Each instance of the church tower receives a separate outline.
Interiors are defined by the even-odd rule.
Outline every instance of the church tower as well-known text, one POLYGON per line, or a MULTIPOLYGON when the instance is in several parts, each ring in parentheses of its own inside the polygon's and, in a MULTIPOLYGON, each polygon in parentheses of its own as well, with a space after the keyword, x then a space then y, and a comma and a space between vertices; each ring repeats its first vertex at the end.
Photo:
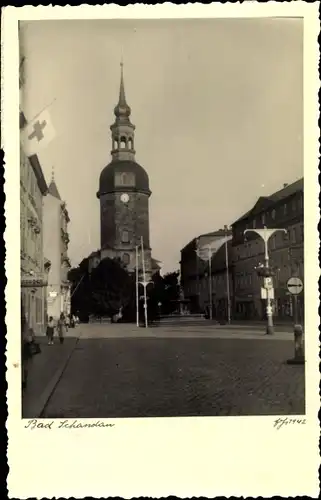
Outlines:
POLYGON ((140 245, 142 237, 144 246, 146 274, 151 275, 151 252, 149 236, 149 198, 151 194, 149 187, 149 179, 147 173, 135 160, 135 127, 130 120, 131 110, 126 101, 123 72, 123 64, 121 64, 121 73, 118 105, 114 109, 115 120, 110 128, 111 132, 112 146, 111 152, 112 160, 101 172, 97 196, 100 201, 101 257, 120 258, 130 271, 134 271, 136 264, 136 246, 140 245))

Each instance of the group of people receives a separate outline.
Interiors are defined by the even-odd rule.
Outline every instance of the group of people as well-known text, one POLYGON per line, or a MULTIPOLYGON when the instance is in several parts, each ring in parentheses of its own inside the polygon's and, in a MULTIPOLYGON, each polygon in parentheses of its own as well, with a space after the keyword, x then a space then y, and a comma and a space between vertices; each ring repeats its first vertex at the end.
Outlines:
POLYGON ((53 345, 54 343, 53 338, 54 340, 55 329, 57 329, 58 336, 60 344, 63 344, 65 334, 68 330, 68 328, 74 328, 77 322, 77 318, 71 314, 66 316, 62 312, 56 324, 52 316, 50 316, 47 326, 46 333, 48 340, 48 345, 53 345))
MULTIPOLYGON (((36 341, 34 332, 28 323, 23 305, 21 305, 21 346, 22 350, 21 354, 22 364, 22 386, 24 390, 27 385, 27 381, 30 362, 34 355, 41 352, 40 346, 36 341)), ((58 335, 60 344, 63 344, 65 334, 68 330, 69 327, 74 327, 79 321, 79 319, 73 315, 66 316, 62 312, 57 322, 55 322, 52 316, 50 316, 47 325, 46 333, 48 341, 48 345, 54 345, 54 335, 56 329, 58 335)))

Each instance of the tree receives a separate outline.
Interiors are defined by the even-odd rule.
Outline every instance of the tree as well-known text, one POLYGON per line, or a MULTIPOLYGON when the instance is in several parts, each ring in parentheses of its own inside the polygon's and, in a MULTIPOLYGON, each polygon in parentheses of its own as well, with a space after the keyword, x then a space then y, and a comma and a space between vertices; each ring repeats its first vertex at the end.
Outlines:
POLYGON ((128 308, 133 299, 133 293, 135 290, 135 284, 132 276, 127 271, 119 259, 114 259, 106 258, 101 261, 97 267, 92 270, 90 282, 91 288, 92 306, 92 310, 101 315, 107 315, 111 317, 119 312, 120 308, 128 308))
POLYGON ((161 303, 161 310, 162 314, 169 314, 175 311, 178 307, 178 301, 180 296, 179 283, 178 279, 179 275, 178 271, 168 273, 163 277, 158 274, 153 276, 153 280, 154 286, 151 288, 149 296, 150 298, 150 305, 153 311, 157 311, 158 303, 161 303))
POLYGON ((88 321, 89 316, 92 308, 91 299, 90 278, 88 270, 88 258, 85 258, 79 265, 78 267, 70 269, 68 273, 68 279, 71 283, 71 313, 79 316, 81 321, 88 321))

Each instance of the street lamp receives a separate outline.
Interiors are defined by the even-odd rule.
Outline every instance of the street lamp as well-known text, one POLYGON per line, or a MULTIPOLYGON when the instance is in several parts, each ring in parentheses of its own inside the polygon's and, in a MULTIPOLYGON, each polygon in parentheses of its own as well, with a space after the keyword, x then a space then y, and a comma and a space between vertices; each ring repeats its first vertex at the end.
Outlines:
POLYGON ((212 249, 210 245, 208 245, 200 249, 196 249, 196 253, 198 257, 202 260, 206 260, 208 261, 209 271, 209 278, 208 282, 209 288, 209 301, 210 305, 209 309, 210 315, 210 320, 212 320, 212 315, 213 317, 212 311, 213 307, 212 306, 213 299, 212 298, 212 249), (201 251, 207 251, 207 253, 206 258, 203 252, 201 251))
POLYGON ((263 229, 246 229, 244 232, 244 237, 247 232, 253 232, 257 234, 262 238, 264 242, 265 254, 265 264, 257 268, 258 275, 263 277, 264 281, 264 286, 266 290, 266 299, 267 329, 266 334, 274 334, 273 318, 273 314, 271 302, 270 292, 272 280, 272 277, 274 273, 269 264, 268 242, 271 236, 276 232, 280 231, 286 234, 287 230, 282 228, 268 229, 265 225, 263 229))

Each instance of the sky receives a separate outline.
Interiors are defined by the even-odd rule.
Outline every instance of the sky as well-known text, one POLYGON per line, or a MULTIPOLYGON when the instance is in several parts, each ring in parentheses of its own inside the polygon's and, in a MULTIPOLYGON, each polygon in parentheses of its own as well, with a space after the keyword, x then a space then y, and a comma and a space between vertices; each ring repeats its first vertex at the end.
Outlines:
POLYGON ((303 176, 303 22, 299 19, 217 19, 136 20, 88 20, 26 21, 22 24, 21 37, 24 54, 26 81, 22 106, 29 120, 55 99, 49 110, 57 137, 38 155, 48 184, 54 166, 55 178, 62 199, 66 201, 71 220, 69 254, 73 266, 100 247, 100 222, 99 201, 96 197, 100 172, 110 161, 111 139, 109 126, 114 122, 113 110, 118 100, 121 58, 123 58, 126 99, 132 110, 131 120, 136 126, 135 140, 136 160, 148 172, 152 194, 150 200, 150 236, 153 257, 161 261, 163 272, 179 269, 180 250, 194 237, 229 225, 252 207, 260 196, 266 196, 303 176))

